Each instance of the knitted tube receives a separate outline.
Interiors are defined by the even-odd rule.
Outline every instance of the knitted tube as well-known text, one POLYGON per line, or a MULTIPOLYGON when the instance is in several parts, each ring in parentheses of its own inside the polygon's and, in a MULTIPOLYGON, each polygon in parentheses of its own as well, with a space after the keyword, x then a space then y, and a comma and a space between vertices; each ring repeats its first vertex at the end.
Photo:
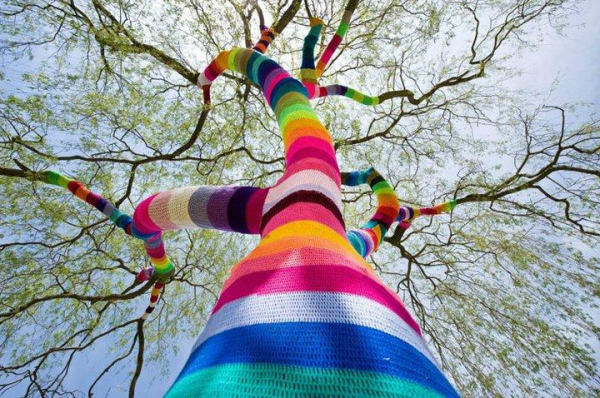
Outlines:
POLYGON ((407 206, 401 206, 398 215, 396 219, 399 223, 399 227, 406 230, 410 227, 413 221, 420 216, 425 215, 437 215, 451 212, 455 208, 457 204, 456 200, 450 200, 452 201, 445 202, 441 204, 430 207, 424 207, 418 208, 407 206))
POLYGON ((319 78, 343 39, 348 30, 353 11, 346 9, 343 15, 339 26, 335 34, 322 54, 317 64, 316 71, 317 78, 319 78))
MULTIPOLYGON (((389 184, 373 169, 343 176, 347 184, 369 183, 377 196, 379 204, 375 215, 360 231, 380 231, 369 238, 373 246, 358 253, 349 239, 342 214, 341 185, 342 181, 331 136, 310 105, 309 90, 274 61, 261 54, 267 46, 255 50, 237 48, 222 52, 198 78, 198 83, 207 94, 212 83, 225 70, 241 73, 260 88, 276 117, 282 136, 286 166, 283 176, 269 189, 230 187, 188 187, 162 192, 144 200, 129 219, 109 207, 107 212, 112 221, 133 235, 144 240, 147 252, 157 261, 154 271, 160 275, 167 265, 161 234, 163 230, 199 227, 260 234, 260 243, 231 269, 206 325, 168 396, 295 396, 301 394, 320 396, 436 396, 457 397, 457 393, 441 371, 422 336, 421 329, 396 293, 385 285, 361 255, 375 249, 401 210, 389 184)), ((346 12, 339 29, 319 64, 324 68, 345 33, 351 12, 346 12)), ((95 200, 81 185, 53 176, 48 179, 64 185, 83 200, 95 200)), ((164 284, 160 281, 154 286, 144 319, 154 310, 164 284)), ((448 207, 418 209, 420 214, 434 214, 448 207)), ((314 60, 304 65, 306 70, 314 68, 314 60)), ((414 219, 413 215, 400 217, 402 222, 414 219)), ((315 51, 309 40, 306 53, 315 51)), ((312 76, 302 75, 308 85, 312 76)), ((316 28, 308 35, 318 37, 316 28)))
MULTIPOLYGON (((319 70, 315 69, 314 50, 323 26, 323 20, 316 18, 310 18, 310 24, 311 28, 304 40, 303 49, 302 62, 300 74, 301 80, 307 90, 308 96, 311 99, 319 98, 336 95, 346 97, 364 105, 372 106, 380 104, 379 96, 373 97, 352 88, 338 84, 325 86, 320 86, 317 81, 320 76, 319 70)), ((325 51, 324 56, 330 52, 332 52, 328 55, 327 62, 339 44, 332 46, 338 41, 334 38, 325 51)), ((342 21, 341 25, 347 29, 347 25, 342 21)), ((323 66, 323 56, 320 61, 323 66)), ((345 15, 351 15, 351 13, 346 12, 345 15)), ((338 37, 341 42, 341 37, 338 37)))
MULTIPOLYGON (((286 167, 283 176, 267 191, 260 214, 260 242, 250 253, 232 268, 208 321, 184 367, 167 395, 171 397, 206 396, 294 396, 305 393, 314 396, 457 396, 456 392, 440 370, 422 337, 420 328, 395 292, 385 285, 348 240, 342 212, 340 174, 331 136, 311 107, 306 87, 272 60, 253 50, 236 48, 221 53, 202 74, 201 80, 208 86, 225 70, 238 72, 260 87, 277 120, 282 134, 286 167)), ((387 228, 397 216, 398 204, 391 198, 381 206, 394 210, 379 212, 384 216, 374 221, 387 228)), ((376 191, 386 188, 371 170, 366 177, 376 191)))
POLYGON ((250 187, 228 186, 221 187, 207 186, 190 186, 161 192, 147 198, 139 204, 134 213, 133 220, 137 230, 147 234, 155 234, 162 231, 189 228, 205 228, 250 234, 259 234, 260 214, 268 189, 250 187))
POLYGON ((169 280, 174 271, 174 267, 171 261, 166 254, 164 243, 160 232, 144 233, 137 230, 134 225, 132 217, 123 213, 111 203, 101 196, 87 189, 81 182, 70 179, 54 171, 47 171, 42 174, 42 180, 49 184, 55 185, 67 189, 76 197, 94 207, 110 219, 116 226, 120 228, 126 233, 144 241, 145 248, 153 267, 149 269, 145 269, 141 270, 136 279, 139 282, 144 282, 150 279, 153 274, 157 275, 158 282, 154 285, 149 304, 142 317, 144 319, 153 311, 164 283, 169 280))
POLYGON ((272 29, 265 26, 260 27, 261 32, 261 36, 259 40, 252 49, 260 53, 265 53, 268 47, 276 37, 276 32, 272 29))
POLYGON ((369 221, 360 229, 349 231, 347 235, 354 248, 365 258, 377 250, 387 232, 398 215, 400 206, 394 190, 390 185, 373 167, 361 172, 342 173, 342 184, 349 186, 356 186, 362 184, 368 184, 376 195, 378 203, 376 211, 369 221))
MULTIPOLYGON (((315 68, 314 50, 323 26, 323 20, 316 18, 310 18, 310 24, 311 28, 308 34, 305 38, 303 46, 302 61, 300 75, 302 83, 307 87, 309 98, 312 98, 310 86, 317 86, 317 78, 315 68)), ((315 91, 313 87, 311 91, 315 91)))

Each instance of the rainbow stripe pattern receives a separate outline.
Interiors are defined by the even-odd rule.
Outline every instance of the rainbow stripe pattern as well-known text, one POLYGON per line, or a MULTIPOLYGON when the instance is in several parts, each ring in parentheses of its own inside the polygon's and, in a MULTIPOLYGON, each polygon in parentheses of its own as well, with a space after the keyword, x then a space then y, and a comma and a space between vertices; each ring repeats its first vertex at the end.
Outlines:
POLYGON ((269 46, 276 36, 276 32, 272 29, 267 27, 268 26, 260 25, 261 36, 259 40, 252 49, 256 51, 264 54, 269 46))
POLYGON ((371 218, 363 227, 358 230, 349 231, 347 235, 349 240, 357 252, 364 258, 368 257, 371 253, 377 250, 387 232, 399 213, 400 205, 393 189, 389 183, 373 168, 370 168, 362 172, 341 173, 343 184, 349 186, 355 186, 366 183, 371 187, 377 198, 378 204, 375 214, 371 218))
POLYGON ((452 200, 430 207, 423 207, 417 208, 408 206, 404 206, 400 207, 399 213, 396 219, 399 223, 397 228, 407 229, 411 227, 412 222, 417 218, 423 215, 428 215, 432 216, 451 212, 455 208, 457 204, 457 200, 452 200))
MULTIPOLYGON (((232 268, 206 326, 196 343, 186 364, 168 393, 167 397, 213 396, 371 396, 454 397, 459 396, 441 371, 426 345, 419 327, 396 294, 384 285, 349 240, 343 218, 340 186, 342 181, 331 136, 311 107, 306 86, 292 77, 274 61, 251 49, 235 48, 222 52, 209 66, 198 80, 209 86, 225 69, 240 73, 261 87, 266 100, 274 112, 282 132, 286 165, 285 173, 275 185, 263 191, 254 191, 238 202, 240 210, 233 210, 231 198, 220 203, 210 225, 223 227, 226 213, 229 227, 258 209, 260 221, 256 224, 246 222, 243 230, 259 230, 261 240, 257 247, 232 268)), ((399 205, 388 183, 384 184, 373 170, 367 173, 351 174, 345 178, 353 183, 369 182, 380 196, 380 213, 374 221, 382 236, 399 214, 399 205)), ((140 214, 152 220, 156 228, 166 228, 174 218, 169 211, 166 217, 153 210, 152 202, 140 214)), ((186 209, 176 223, 196 226, 188 199, 186 209)), ((191 189, 185 195, 191 199, 194 194, 191 189)), ((171 208, 172 197, 165 206, 171 208)))
POLYGON ((304 41, 302 61, 300 73, 300 78, 307 91, 308 97, 312 99, 335 95, 340 96, 344 96, 362 104, 371 106, 378 105, 380 101, 379 97, 370 96, 352 88, 338 84, 323 86, 318 85, 318 79, 321 75, 326 65, 341 42, 342 38, 347 30, 352 11, 346 10, 339 28, 335 35, 327 47, 315 68, 314 50, 323 26, 323 20, 316 18, 311 18, 310 21, 311 28, 304 41))
POLYGON ((275 32, 261 26, 261 39, 253 50, 238 48, 222 52, 197 79, 209 104, 211 83, 226 70, 240 73, 259 86, 275 115, 282 133, 286 166, 284 174, 274 186, 266 188, 228 186, 220 187, 195 186, 174 189, 153 195, 138 205, 132 217, 123 213, 112 204, 75 181, 54 172, 44 172, 42 180, 63 187, 104 214, 128 234, 143 240, 154 267, 140 271, 139 282, 157 277, 144 318, 153 310, 162 289, 173 273, 173 265, 167 257, 161 231, 185 228, 210 228, 249 234, 260 234, 260 244, 231 269, 205 328, 199 337, 186 364, 168 393, 168 397, 294 396, 457 397, 457 393, 440 369, 424 340, 420 328, 397 295, 382 282, 364 258, 376 250, 392 223, 399 220, 401 228, 407 228, 417 216, 440 214, 454 209, 455 201, 428 208, 401 207, 391 186, 374 169, 340 174, 331 136, 310 105, 310 98, 333 94, 344 95, 369 105, 377 104, 374 99, 342 86, 319 87, 317 81, 345 33, 356 2, 350 1, 340 27, 315 68, 314 49, 323 21, 311 18, 311 29, 305 41, 300 81, 293 78, 283 68, 263 54, 275 36, 275 32), (378 208, 368 223, 358 230, 347 231, 342 214, 341 183, 351 186, 368 183, 377 196, 378 208))
POLYGON ((378 249, 392 223, 398 222, 397 227, 404 230, 408 229, 416 218, 423 215, 436 215, 451 212, 458 203, 454 200, 430 207, 415 208, 408 206, 400 206, 392 186, 372 167, 364 171, 356 171, 348 173, 341 173, 342 184, 348 186, 355 186, 367 183, 372 189, 376 196, 378 203, 375 213, 367 223, 361 229, 348 231, 347 235, 349 240, 355 249, 365 259, 378 249), (394 220, 392 214, 397 215, 394 220))
POLYGON ((173 264, 167 255, 160 230, 144 232, 134 227, 133 218, 122 212, 114 205, 98 194, 90 191, 82 182, 71 179, 54 171, 41 172, 41 180, 48 184, 55 185, 67 189, 75 196, 98 210, 108 217, 113 223, 127 234, 144 241, 145 248, 153 267, 141 270, 136 279, 139 283, 147 281, 154 276, 156 280, 151 291, 150 302, 140 318, 146 319, 153 311, 163 288, 174 272, 173 264))

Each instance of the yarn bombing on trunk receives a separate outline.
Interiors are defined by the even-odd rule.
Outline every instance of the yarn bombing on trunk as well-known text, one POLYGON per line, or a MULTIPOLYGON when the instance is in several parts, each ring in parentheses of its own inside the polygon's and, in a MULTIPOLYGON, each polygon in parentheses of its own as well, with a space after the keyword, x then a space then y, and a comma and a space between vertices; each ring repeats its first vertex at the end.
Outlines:
MULTIPOLYGON (((274 61, 251 49, 235 48, 221 53, 199 77, 199 85, 208 93, 213 81, 226 70, 238 72, 260 87, 277 120, 282 133, 286 167, 283 176, 254 202, 261 215, 258 223, 261 240, 257 247, 232 268, 204 330, 198 339, 186 364, 168 393, 167 397, 212 396, 364 396, 457 397, 457 393, 441 371, 426 344, 419 327, 397 295, 383 283, 363 257, 374 250, 400 213, 400 206, 389 184, 373 170, 344 175, 345 182, 351 185, 368 182, 380 200, 377 213, 364 228, 348 236, 342 214, 341 187, 342 178, 336 158, 332 138, 312 108, 307 84, 315 84, 314 60, 302 65, 302 82, 295 79, 274 61)), ((319 21, 313 19, 304 54, 306 61, 319 21)), ((229 224, 241 222, 246 213, 227 212, 229 224)), ((161 223, 150 214, 150 218, 158 228, 161 223)))
POLYGON ((54 172, 46 172, 38 179, 68 189, 77 197, 95 207, 128 234, 143 241, 154 268, 142 270, 137 279, 140 283, 149 279, 155 281, 150 304, 142 318, 146 318, 156 304, 161 290, 173 275, 174 266, 166 253, 162 231, 189 228, 211 228, 226 231, 260 235, 259 245, 232 268, 203 331, 198 338, 186 363, 168 392, 167 397, 305 396, 454 397, 458 394, 441 370, 423 338, 420 328, 396 293, 385 285, 365 259, 378 248, 389 229, 398 221, 398 228, 407 229, 418 216, 450 212, 456 205, 455 200, 432 207, 414 208, 400 205, 392 186, 373 168, 347 173, 340 173, 331 136, 311 106, 310 99, 333 95, 343 95, 366 105, 377 105, 378 99, 343 86, 319 86, 318 80, 346 32, 357 1, 349 1, 338 30, 315 68, 314 49, 323 24, 318 18, 310 18, 311 27, 304 44, 300 81, 264 54, 275 37, 275 30, 261 26, 261 40, 253 49, 237 48, 221 52, 197 78, 208 106, 212 82, 226 70, 239 73, 259 87, 274 113, 282 134, 286 169, 275 185, 267 188, 229 186, 215 187, 198 186, 172 189, 148 197, 137 206, 132 218, 78 182, 54 172), (378 198, 377 210, 361 229, 347 231, 342 212, 341 184, 349 186, 368 184, 378 198))

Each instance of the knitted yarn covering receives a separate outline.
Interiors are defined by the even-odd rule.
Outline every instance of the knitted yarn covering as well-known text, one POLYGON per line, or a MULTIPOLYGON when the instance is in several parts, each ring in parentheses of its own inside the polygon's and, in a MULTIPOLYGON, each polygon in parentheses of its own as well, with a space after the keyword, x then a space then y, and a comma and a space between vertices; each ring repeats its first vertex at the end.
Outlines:
POLYGON ((277 33, 261 26, 261 39, 253 49, 237 48, 221 52, 198 78, 206 103, 210 103, 210 85, 225 70, 239 73, 259 87, 275 115, 282 134, 285 159, 285 172, 274 186, 267 188, 228 186, 214 187, 198 186, 173 189, 153 195, 141 202, 130 217, 80 183, 53 172, 44 173, 44 181, 65 188, 103 213, 128 234, 143 240, 154 267, 140 271, 137 281, 156 280, 144 318, 154 309, 161 290, 175 269, 166 253, 162 231, 186 228, 210 228, 261 236, 258 246, 232 268, 203 331, 198 338, 186 363, 168 393, 168 397, 297 396, 458 397, 457 393, 440 369, 422 336, 421 329, 395 292, 385 285, 365 259, 377 249, 393 223, 399 222, 398 228, 407 229, 416 217, 450 212, 457 204, 453 201, 430 207, 417 208, 400 205, 391 185, 374 169, 340 173, 331 136, 311 106, 310 99, 331 95, 343 95, 366 105, 375 105, 380 101, 345 86, 319 86, 318 80, 347 30, 353 10, 350 6, 344 14, 340 26, 315 68, 314 49, 323 25, 321 20, 312 17, 310 31, 304 43, 300 80, 294 78, 278 64, 264 55, 277 33), (347 231, 342 212, 341 183, 350 186, 368 184, 378 198, 376 213, 361 229, 347 231))
POLYGON ((286 166, 284 174, 275 185, 267 189, 217 188, 209 196, 197 193, 208 188, 187 188, 149 198, 149 204, 134 214, 134 223, 145 232, 194 225, 251 233, 258 230, 261 238, 257 247, 232 268, 204 330, 198 339, 186 364, 168 393, 168 397, 211 396, 459 396, 440 369, 422 337, 420 328, 397 295, 381 281, 362 256, 376 248, 387 230, 400 214, 400 207, 391 187, 373 170, 343 176, 347 184, 369 183, 379 198, 377 213, 364 228, 348 236, 342 214, 341 177, 331 136, 312 108, 306 85, 292 77, 274 61, 251 49, 236 48, 219 54, 199 78, 203 87, 209 86, 223 71, 230 70, 241 74, 260 87, 278 122, 282 133, 286 166))

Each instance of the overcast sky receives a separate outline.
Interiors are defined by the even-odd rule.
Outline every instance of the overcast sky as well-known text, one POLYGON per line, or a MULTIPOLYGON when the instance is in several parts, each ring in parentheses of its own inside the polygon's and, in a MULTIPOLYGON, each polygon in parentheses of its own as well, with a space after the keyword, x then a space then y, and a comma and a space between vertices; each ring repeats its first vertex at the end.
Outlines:
POLYGON ((523 76, 515 78, 513 82, 515 87, 523 87, 538 91, 543 95, 550 93, 550 89, 555 79, 561 79, 546 104, 561 105, 567 102, 576 102, 583 101, 594 103, 596 110, 600 107, 600 0, 587 0, 581 4, 581 13, 570 20, 572 27, 565 30, 562 36, 554 32, 549 31, 545 41, 535 52, 525 55, 518 60, 525 72, 523 76))

